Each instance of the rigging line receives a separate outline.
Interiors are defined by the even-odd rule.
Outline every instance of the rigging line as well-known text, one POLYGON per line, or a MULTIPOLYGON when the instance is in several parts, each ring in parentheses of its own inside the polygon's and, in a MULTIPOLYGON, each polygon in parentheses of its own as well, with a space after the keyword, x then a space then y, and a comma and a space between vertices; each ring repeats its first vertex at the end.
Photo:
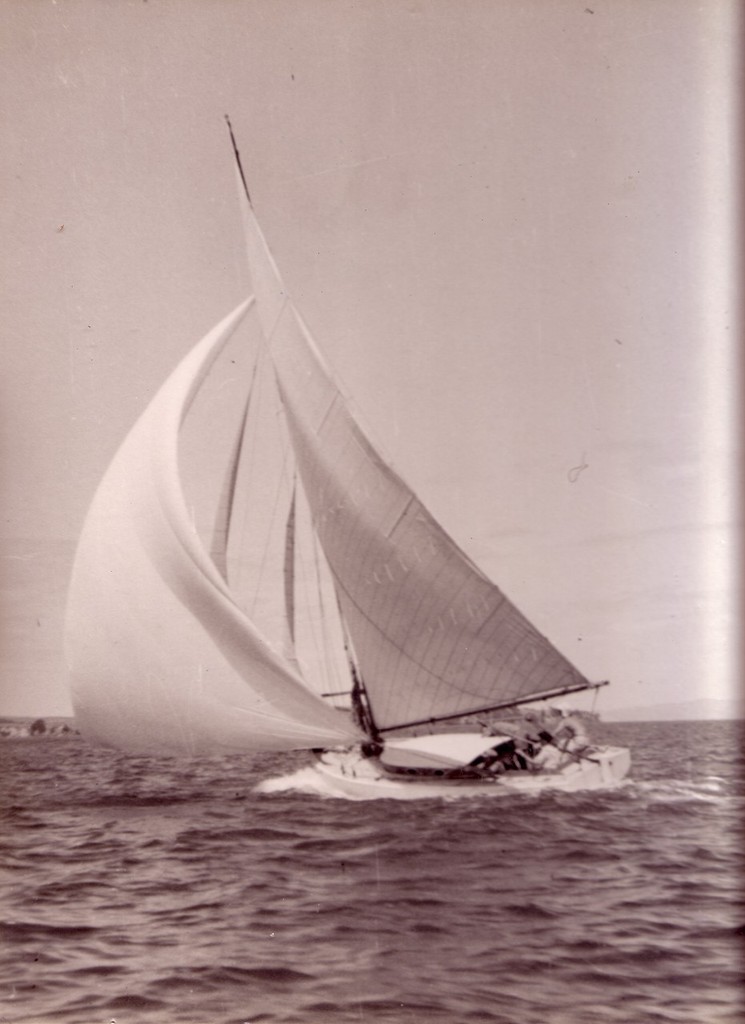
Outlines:
POLYGON ((267 351, 271 353, 271 349, 272 343, 280 322, 285 311, 290 303, 289 296, 287 295, 283 281, 279 280, 278 282, 281 286, 282 290, 283 300, 274 322, 265 337, 267 351))

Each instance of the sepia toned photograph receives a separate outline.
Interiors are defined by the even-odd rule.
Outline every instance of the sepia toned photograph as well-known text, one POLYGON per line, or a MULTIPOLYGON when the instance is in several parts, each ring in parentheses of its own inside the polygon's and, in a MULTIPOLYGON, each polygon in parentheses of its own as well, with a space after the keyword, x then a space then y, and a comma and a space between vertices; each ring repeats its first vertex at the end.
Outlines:
POLYGON ((743 699, 738 684, 738 292, 736 278, 739 5, 732 0, 1 0, 2 322, 0 724, 2 846, 0 1024, 738 1024, 743 1018, 743 699))

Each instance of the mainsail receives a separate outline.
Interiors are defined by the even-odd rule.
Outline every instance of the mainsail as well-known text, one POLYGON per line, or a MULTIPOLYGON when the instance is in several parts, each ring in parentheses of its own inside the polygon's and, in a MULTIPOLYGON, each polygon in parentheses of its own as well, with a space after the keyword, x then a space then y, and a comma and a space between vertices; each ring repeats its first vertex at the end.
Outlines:
POLYGON ((454 717, 543 695, 583 689, 592 685, 578 672, 454 543, 387 461, 376 451, 355 419, 320 352, 289 297, 246 195, 242 200, 250 272, 260 318, 273 361, 302 483, 312 514, 314 526, 333 575, 345 624, 351 638, 376 728, 381 732, 424 722, 454 717))
POLYGON ((83 731, 101 741, 134 750, 200 752, 307 748, 354 742, 360 736, 350 720, 309 690, 287 660, 268 643, 235 601, 226 582, 192 528, 181 489, 178 464, 179 428, 208 368, 248 310, 249 302, 242 304, 202 340, 166 382, 124 442, 97 491, 78 548, 68 602, 66 643, 75 715, 83 731))

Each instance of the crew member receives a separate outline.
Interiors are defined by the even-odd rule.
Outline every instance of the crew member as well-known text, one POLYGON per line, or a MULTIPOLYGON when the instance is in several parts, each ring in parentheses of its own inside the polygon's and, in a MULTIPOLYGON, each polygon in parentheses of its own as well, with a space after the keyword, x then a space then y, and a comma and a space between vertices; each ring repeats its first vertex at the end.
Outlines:
POLYGON ((572 754, 577 755, 587 748, 590 743, 584 723, 578 715, 564 712, 556 707, 549 707, 544 718, 546 730, 551 736, 551 742, 562 751, 572 754))

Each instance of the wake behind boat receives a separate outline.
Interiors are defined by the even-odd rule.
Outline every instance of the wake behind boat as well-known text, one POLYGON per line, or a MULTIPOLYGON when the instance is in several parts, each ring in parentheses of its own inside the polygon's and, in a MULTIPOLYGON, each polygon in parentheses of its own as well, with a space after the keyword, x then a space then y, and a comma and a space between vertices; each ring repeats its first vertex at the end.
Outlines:
POLYGON ((374 797, 585 789, 618 784, 629 768, 628 751, 574 743, 568 726, 485 737, 480 731, 444 733, 445 723, 461 723, 605 685, 589 682, 527 619, 450 538, 364 433, 285 289, 253 211, 236 148, 250 274, 256 294, 217 325, 177 367, 123 443, 93 498, 78 548, 69 595, 66 642, 73 702, 80 729, 103 743, 136 751, 185 753, 308 749, 321 752, 315 769, 341 792, 374 797), (243 378, 245 398, 236 416, 233 439, 214 454, 223 460, 223 481, 212 508, 210 541, 199 536, 185 497, 182 465, 190 415, 249 309, 257 315, 260 341, 254 366, 243 378), (258 388, 274 389, 276 410, 259 409, 258 388), (257 457, 259 439, 267 442, 263 458, 257 457))

